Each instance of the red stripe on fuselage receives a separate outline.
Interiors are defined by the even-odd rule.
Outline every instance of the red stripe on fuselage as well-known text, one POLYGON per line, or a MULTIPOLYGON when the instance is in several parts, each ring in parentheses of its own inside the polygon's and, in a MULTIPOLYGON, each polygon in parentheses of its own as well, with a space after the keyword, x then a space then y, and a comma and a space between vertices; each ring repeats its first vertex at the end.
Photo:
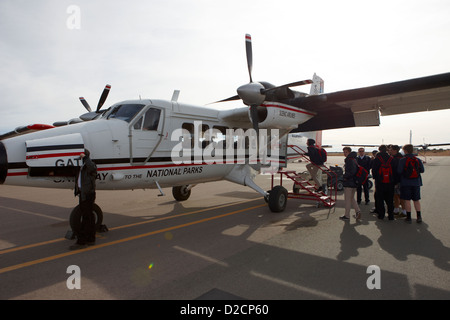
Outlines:
POLYGON ((31 155, 26 157, 26 160, 39 159, 45 158, 62 157, 74 156, 78 156, 83 152, 75 152, 71 153, 65 153, 49 154, 31 155))
POLYGON ((316 116, 314 115, 316 114, 312 113, 302 110, 296 109, 285 106, 270 104, 264 104, 261 106, 266 107, 274 107, 283 109, 288 110, 294 112, 302 113, 307 115, 316 116))

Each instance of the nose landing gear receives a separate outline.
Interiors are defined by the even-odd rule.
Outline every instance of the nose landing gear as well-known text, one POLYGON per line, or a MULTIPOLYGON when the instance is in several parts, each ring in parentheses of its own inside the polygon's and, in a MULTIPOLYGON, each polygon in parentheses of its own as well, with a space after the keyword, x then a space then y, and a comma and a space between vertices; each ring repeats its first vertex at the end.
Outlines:
MULTIPOLYGON (((67 231, 65 238, 71 240, 75 239, 77 230, 81 229, 81 224, 82 220, 80 208, 78 204, 72 211, 70 215, 70 220, 69 218, 71 230, 67 231)), ((93 207, 93 211, 95 218, 95 222, 96 232, 103 233, 108 231, 107 225, 102 224, 103 220, 103 213, 101 209, 98 205, 94 203, 93 207)))

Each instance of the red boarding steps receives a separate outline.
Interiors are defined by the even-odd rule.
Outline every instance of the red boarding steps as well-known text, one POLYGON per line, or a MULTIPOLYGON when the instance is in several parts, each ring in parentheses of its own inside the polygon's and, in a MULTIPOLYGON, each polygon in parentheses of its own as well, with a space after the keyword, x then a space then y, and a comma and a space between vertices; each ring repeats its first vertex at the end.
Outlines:
MULTIPOLYGON (((317 191, 314 185, 309 183, 309 181, 303 178, 301 173, 290 170, 285 170, 281 169, 276 173, 280 175, 280 186, 283 182, 283 176, 293 181, 294 183, 292 191, 288 192, 288 198, 301 199, 316 201, 317 206, 323 205, 325 207, 332 207, 335 205, 337 197, 337 189, 336 185, 330 186, 327 193, 323 191, 317 191)), ((318 166, 322 173, 327 175, 327 181, 332 181, 336 184, 337 180, 336 174, 323 164, 322 166, 318 166)), ((311 163, 308 157, 303 154, 307 153, 301 148, 295 145, 289 145, 289 147, 297 153, 296 157, 308 162, 311 163)), ((274 186, 274 175, 272 175, 272 190, 274 186)))

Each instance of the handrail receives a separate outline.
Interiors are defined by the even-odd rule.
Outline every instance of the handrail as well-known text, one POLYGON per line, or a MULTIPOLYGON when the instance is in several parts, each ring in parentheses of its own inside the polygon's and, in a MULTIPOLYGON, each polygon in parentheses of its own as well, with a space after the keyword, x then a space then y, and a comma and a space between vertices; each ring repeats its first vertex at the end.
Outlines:
POLYGON ((325 164, 321 165, 318 165, 314 163, 305 155, 307 152, 297 145, 288 145, 287 148, 290 148, 296 152, 304 159, 308 162, 319 168, 322 172, 323 173, 327 174, 327 176, 331 178, 331 182, 333 182, 333 177, 331 174, 335 175, 334 186, 335 200, 337 197, 337 179, 338 181, 337 173, 332 171, 329 167, 325 166, 325 164), (323 169, 324 166, 327 169, 323 169))

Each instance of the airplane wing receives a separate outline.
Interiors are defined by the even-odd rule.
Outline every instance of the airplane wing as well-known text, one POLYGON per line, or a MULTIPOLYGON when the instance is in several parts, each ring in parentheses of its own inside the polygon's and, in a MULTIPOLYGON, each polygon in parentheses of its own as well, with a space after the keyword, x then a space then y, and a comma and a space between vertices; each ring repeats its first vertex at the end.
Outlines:
MULTIPOLYGON (((425 148, 425 149, 431 146, 446 146, 450 145, 450 143, 440 143, 438 144, 429 144, 413 145, 413 147, 418 148, 425 148)), ((342 144, 342 146, 359 147, 374 147, 378 148, 381 144, 375 145, 377 144, 342 144)), ((399 146, 403 146, 403 144, 398 144, 399 146)))
POLYGON ((33 132, 43 130, 54 128, 55 127, 51 125, 41 124, 34 124, 26 126, 18 127, 14 130, 0 135, 0 140, 1 140, 9 138, 16 136, 33 132))
MULTIPOLYGON (((441 143, 437 144, 426 144, 425 146, 429 147, 430 146, 446 146, 450 145, 450 143, 441 143)), ((425 145, 419 145, 422 147, 425 145)))
POLYGON ((450 73, 436 75, 407 80, 379 85, 324 94, 295 98, 289 100, 284 103, 315 112, 316 116, 300 125, 290 133, 360 126, 374 126, 379 125, 379 115, 386 116, 416 112, 446 109, 450 108, 450 73))
POLYGON ((252 124, 249 117, 249 109, 246 105, 245 107, 241 107, 233 109, 227 110, 223 110, 219 111, 219 118, 224 121, 227 122, 232 123, 237 126, 240 127, 245 128, 250 127, 253 125, 252 124))
POLYGON ((342 144, 342 146, 355 147, 374 147, 378 148, 381 144, 376 145, 372 144, 342 144))

